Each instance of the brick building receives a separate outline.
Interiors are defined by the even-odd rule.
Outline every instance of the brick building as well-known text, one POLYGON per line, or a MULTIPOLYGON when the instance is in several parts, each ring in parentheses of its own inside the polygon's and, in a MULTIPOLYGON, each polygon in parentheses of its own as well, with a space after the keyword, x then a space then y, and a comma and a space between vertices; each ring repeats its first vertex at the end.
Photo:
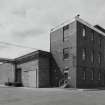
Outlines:
POLYGON ((71 86, 69 87, 80 88, 87 88, 100 87, 104 87, 105 85, 105 30, 101 27, 97 25, 95 26, 93 26, 83 20, 78 17, 80 16, 76 16, 74 21, 71 22, 60 26, 55 28, 51 30, 50 37, 50 51, 54 60, 52 60, 51 68, 52 78, 51 80, 52 86, 58 86, 62 85, 62 81, 64 84, 67 83, 71 86))

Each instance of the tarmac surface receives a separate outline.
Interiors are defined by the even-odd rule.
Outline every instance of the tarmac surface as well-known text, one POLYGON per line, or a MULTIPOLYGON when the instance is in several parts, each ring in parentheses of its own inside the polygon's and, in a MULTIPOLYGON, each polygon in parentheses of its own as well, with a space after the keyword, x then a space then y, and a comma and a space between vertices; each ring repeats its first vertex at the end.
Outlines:
POLYGON ((89 90, 79 89, 68 89, 52 88, 30 88, 20 87, 22 88, 16 87, 6 87, 0 86, 0 105, 105 105, 105 90, 93 90, 87 89, 89 90))

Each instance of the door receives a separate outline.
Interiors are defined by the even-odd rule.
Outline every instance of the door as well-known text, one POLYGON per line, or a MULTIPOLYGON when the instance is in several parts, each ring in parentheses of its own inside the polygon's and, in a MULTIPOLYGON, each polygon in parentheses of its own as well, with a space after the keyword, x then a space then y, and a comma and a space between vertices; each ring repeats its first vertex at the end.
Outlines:
POLYGON ((21 83, 22 82, 22 78, 21 73, 22 75, 21 70, 21 68, 17 69, 16 68, 15 77, 15 82, 21 83))
POLYGON ((29 87, 36 87, 37 81, 36 80, 37 76, 36 71, 29 71, 29 80, 28 78, 29 82, 29 87))

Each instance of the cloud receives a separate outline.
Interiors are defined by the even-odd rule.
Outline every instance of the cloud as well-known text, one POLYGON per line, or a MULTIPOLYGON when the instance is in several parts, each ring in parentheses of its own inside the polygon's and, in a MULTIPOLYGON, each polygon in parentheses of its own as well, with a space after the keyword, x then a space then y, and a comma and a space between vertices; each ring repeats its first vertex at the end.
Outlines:
POLYGON ((18 31, 14 31, 13 34, 13 38, 14 36, 17 37, 15 36, 22 38, 31 37, 35 36, 33 37, 41 35, 45 33, 43 29, 42 30, 40 29, 26 29, 28 30, 18 31))
POLYGON ((25 17, 26 15, 26 11, 24 10, 16 10, 12 12, 13 15, 22 16, 20 17, 25 17))
MULTIPOLYGON (((101 24, 104 28, 105 26, 104 20, 105 8, 105 0, 43 0, 45 1, 39 0, 0 0, 0 40, 12 43, 22 44, 23 45, 43 49, 49 49, 49 36, 50 29, 55 27, 55 26, 60 24, 63 22, 72 18, 77 14, 79 13, 81 18, 82 18, 92 24, 97 24, 95 23, 101 24)), ((2 49, 3 50, 1 45, 0 50, 2 49)))

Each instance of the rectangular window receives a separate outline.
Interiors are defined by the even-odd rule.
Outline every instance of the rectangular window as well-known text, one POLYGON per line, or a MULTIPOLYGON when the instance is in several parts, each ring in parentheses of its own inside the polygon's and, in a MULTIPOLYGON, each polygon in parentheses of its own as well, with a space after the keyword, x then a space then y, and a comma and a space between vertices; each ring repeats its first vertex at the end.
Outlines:
POLYGON ((84 27, 82 31, 82 36, 85 37, 86 35, 86 29, 84 27))
POLYGON ((86 60, 86 48, 84 48, 82 52, 82 60, 86 60))
POLYGON ((101 80, 101 72, 99 72, 98 75, 98 80, 101 80))
POLYGON ((86 80, 86 72, 84 71, 82 71, 83 76, 83 80, 86 80))
POLYGON ((2 63, 4 62, 0 62, 0 65, 4 64, 2 63))
POLYGON ((63 27, 63 41, 64 41, 68 40, 69 36, 69 25, 67 25, 63 27))
POLYGON ((101 54, 99 52, 98 57, 98 63, 101 64, 101 54))
POLYGON ((94 38, 94 31, 92 29, 91 34, 91 39, 93 42, 94 38))
POLYGON ((102 39, 103 38, 99 37, 99 47, 101 47, 101 43, 102 39))
POLYGON ((64 48, 63 51, 63 58, 64 60, 69 58, 69 48, 64 48))
POLYGON ((91 80, 94 80, 94 73, 95 72, 91 71, 91 80))
POLYGON ((92 51, 91 54, 91 63, 94 63, 94 51, 92 51))

